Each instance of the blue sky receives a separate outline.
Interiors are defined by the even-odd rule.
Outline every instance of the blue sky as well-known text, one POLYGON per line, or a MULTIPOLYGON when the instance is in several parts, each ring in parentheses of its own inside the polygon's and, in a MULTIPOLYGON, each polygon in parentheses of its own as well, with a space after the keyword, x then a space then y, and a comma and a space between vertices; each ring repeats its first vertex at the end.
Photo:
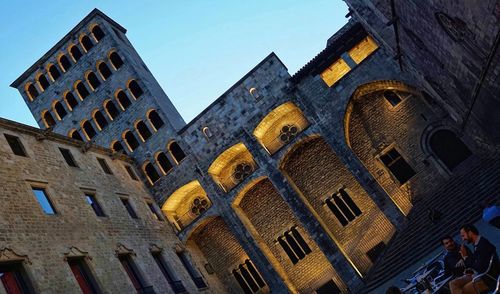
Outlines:
POLYGON ((328 38, 346 23, 347 6, 340 0, 323 0, 305 1, 291 0, 213 1, 201 0, 179 1, 61 1, 16 1, 0 0, 1 9, 0 16, 0 67, 2 71, 0 78, 0 117, 36 126, 36 123, 17 90, 9 87, 11 83, 46 52, 94 8, 98 8, 126 28, 128 37, 162 87, 187 123, 225 91, 273 50, 293 74, 324 48, 328 38))

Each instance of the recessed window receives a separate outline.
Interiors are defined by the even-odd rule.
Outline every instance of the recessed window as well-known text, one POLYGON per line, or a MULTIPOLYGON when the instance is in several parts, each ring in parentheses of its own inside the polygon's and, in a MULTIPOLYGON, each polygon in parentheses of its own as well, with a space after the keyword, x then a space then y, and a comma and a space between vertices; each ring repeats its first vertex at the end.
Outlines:
POLYGON ((146 285, 145 287, 146 284, 140 272, 132 258, 133 257, 129 254, 123 254, 118 256, 119 260, 133 285, 137 292, 138 293, 149 293, 145 291, 146 285))
POLYGON ((131 131, 127 130, 123 135, 123 139, 124 139, 131 152, 133 152, 139 145, 139 143, 136 138, 131 131))
POLYGON ((68 165, 74 167, 78 167, 78 166, 72 154, 69 149, 61 148, 59 148, 60 151, 63 156, 63 157, 68 165))
POLYGON ((150 202, 147 202, 147 206, 148 206, 152 214, 152 217, 157 220, 159 221, 163 221, 163 219, 157 210, 154 204, 150 202))
POLYGON ((35 293, 30 283, 26 272, 23 267, 22 262, 18 261, 14 262, 10 262, 0 263, 0 283, 7 294, 35 293))
POLYGON ((383 96, 393 107, 399 104, 402 100, 400 96, 395 92, 391 90, 387 90, 383 92, 383 96))
POLYGON ((71 111, 72 110, 78 105, 78 104, 77 100, 74 95, 70 92, 67 92, 64 97, 65 100, 67 104, 71 111))
POLYGON ((341 188, 338 192, 333 194, 331 197, 327 198, 325 202, 327 206, 335 216, 342 225, 342 226, 346 226, 349 222, 353 221, 356 217, 361 215, 361 211, 352 199, 345 189, 341 188))
POLYGON ((27 95, 32 102, 39 94, 38 90, 36 88, 33 84, 29 83, 27 85, 26 83, 25 90, 27 95))
POLYGON ((107 174, 111 175, 113 174, 105 159, 101 158, 97 158, 97 160, 103 171, 107 174))
POLYGON ((79 141, 83 141, 83 139, 79 132, 75 129, 74 129, 69 132, 69 137, 71 137, 71 138, 79 141))
POLYGON ((131 218, 135 219, 139 218, 138 217, 130 202, 127 198, 121 198, 121 201, 124 206, 129 214, 131 218))
POLYGON ((59 64, 63 71, 63 72, 67 72, 71 67, 72 64, 71 63, 66 55, 62 54, 59 58, 59 64))
POLYGON ((53 107, 54 111, 59 119, 60 120, 61 120, 67 115, 67 111, 66 110, 60 101, 58 101, 54 103, 53 107))
POLYGON ((79 96, 81 100, 83 100, 90 95, 90 93, 85 86, 81 81, 77 81, 75 85, 75 89, 79 96))
POLYGON ((449 130, 438 130, 431 136, 430 141, 430 146, 433 152, 434 152, 441 162, 443 162, 449 170, 455 169, 459 164, 473 154, 468 147, 459 139, 455 133, 449 130))
POLYGON ((76 62, 82 57, 82 54, 79 48, 75 45, 73 45, 70 49, 70 53, 75 63, 76 62))
POLYGON ((137 82, 138 81, 133 80, 129 82, 128 87, 134 98, 137 99, 144 93, 142 89, 137 82))
POLYGON ((342 293, 338 286, 335 284, 333 280, 330 280, 315 291, 316 294, 340 294, 342 293))
POLYGON ((59 71, 55 65, 51 64, 48 68, 48 71, 53 81, 56 81, 61 75, 59 71))
POLYGON ((207 288, 208 286, 200 275, 197 269, 194 268, 192 264, 185 251, 181 251, 183 252, 177 252, 177 255, 179 258, 184 267, 187 271, 192 279, 194 283, 197 287, 199 289, 207 288))
POLYGON ((39 203, 45 214, 51 215, 55 215, 56 213, 52 203, 48 197, 44 188, 38 188, 32 187, 32 191, 36 199, 39 203))
POLYGON ((96 215, 100 217, 104 217, 106 216, 103 211, 100 205, 97 201, 94 195, 86 193, 85 195, 87 203, 91 206, 96 215))
POLYGON ((411 167, 395 148, 392 148, 384 154, 379 157, 382 162, 389 170, 399 182, 401 184, 405 183, 412 177, 416 174, 412 167, 411 167))
POLYGON ((19 137, 14 136, 6 134, 4 134, 5 137, 10 147, 14 154, 20 156, 27 157, 24 147, 21 142, 19 138, 19 137))
POLYGON ((172 165, 168 159, 167 155, 163 152, 160 152, 156 157, 157 162, 160 167, 162 172, 165 174, 166 174, 171 170, 173 166, 172 165))
POLYGON ((142 121, 138 121, 135 126, 138 133, 143 141, 144 142, 150 138, 152 134, 145 123, 141 120, 142 121))
POLYGON ((159 180, 160 176, 152 163, 149 162, 145 164, 143 169, 146 175, 149 180, 151 185, 152 185, 157 181, 159 180))
POLYGON ((93 115, 94 120, 96 124, 99 129, 100 130, 104 129, 108 124, 108 123, 104 116, 101 112, 102 111, 96 110, 93 115))
POLYGON ((298 231, 296 227, 294 227, 290 230, 286 231, 283 235, 279 236, 277 240, 278 242, 292 262, 294 264, 298 263, 302 259, 307 255, 312 252, 312 251, 306 242, 298 231))
POLYGON ((242 289, 244 293, 257 293, 258 291, 266 286, 266 284, 250 260, 247 259, 244 263, 239 265, 236 269, 233 269, 232 273, 234 277, 242 289))
POLYGON ((163 120, 161 118, 156 110, 151 110, 148 114, 148 118, 155 131, 156 131, 161 128, 164 124, 163 120))
POLYGON ((106 63, 102 62, 100 63, 99 63, 98 67, 97 67, 100 74, 103 79, 103 80, 107 80, 112 74, 111 70, 109 68, 106 63))
POLYGON ((91 30, 93 35, 96 40, 96 41, 100 41, 105 35, 102 29, 101 29, 99 25, 95 25, 91 30))
POLYGON ((88 140, 90 140, 94 137, 95 137, 97 133, 90 122, 91 121, 85 120, 81 125, 84 132, 88 140))
POLYGON ((179 144, 176 142, 174 141, 169 144, 169 148, 168 148, 172 156, 178 165, 186 156, 184 152, 181 148, 179 144))
POLYGON ((124 152, 124 149, 122 145, 119 141, 114 141, 111 145, 111 149, 116 152, 124 152))
POLYGON ((87 81, 93 91, 95 91, 101 84, 101 83, 94 72, 89 72, 87 75, 87 81))
POLYGON ((126 94, 123 90, 119 90, 116 94, 116 97, 123 111, 124 110, 125 110, 131 105, 131 101, 130 100, 126 94))
POLYGON ((164 276, 172 288, 172 289, 175 293, 185 293, 186 289, 183 284, 182 281, 176 281, 173 274, 171 269, 166 262, 161 253, 162 252, 152 252, 152 255, 154 259, 161 271, 164 276))
POLYGON ((96 294, 101 293, 96 282, 96 280, 92 274, 88 266, 85 261, 84 256, 79 258, 69 258, 67 262, 69 266, 83 293, 88 294, 96 294))
POLYGON ((125 168, 127 172, 132 180, 138 181, 138 177, 137 176, 133 170, 131 166, 125 165, 125 168))
POLYGON ((109 58, 113 66, 117 71, 124 63, 122 59, 118 54, 117 52, 112 52, 111 54, 110 52, 109 58))
POLYGON ((57 124, 56 123, 56 122, 49 110, 45 110, 42 114, 42 118, 44 123, 46 127, 46 128, 50 128, 57 124))
POLYGON ((39 75, 37 79, 39 85, 42 90, 43 91, 47 89, 50 85, 50 84, 44 74, 43 73, 39 75))
POLYGON ((320 74, 321 77, 324 82, 330 87, 334 85, 336 83, 351 70, 351 67, 341 58, 337 60, 320 74))
POLYGON ((109 100, 104 103, 104 107, 107 113, 111 120, 113 120, 118 116, 119 112, 117 108, 113 102, 109 100))
POLYGON ((374 263, 383 252, 385 250, 386 246, 384 242, 380 242, 371 249, 366 253, 371 262, 374 263))
POLYGON ((87 35, 86 35, 82 37, 80 41, 82 46, 87 53, 90 49, 92 49, 94 45, 91 40, 87 35))

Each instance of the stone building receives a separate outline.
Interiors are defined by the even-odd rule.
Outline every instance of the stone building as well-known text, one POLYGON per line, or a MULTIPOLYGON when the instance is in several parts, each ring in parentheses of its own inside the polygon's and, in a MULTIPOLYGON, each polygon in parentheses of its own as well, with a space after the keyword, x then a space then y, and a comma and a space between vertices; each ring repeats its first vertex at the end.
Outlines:
MULTIPOLYGON (((80 157, 93 157, 99 151, 120 177, 115 186, 94 175, 102 171, 93 159, 86 160, 88 182, 77 175, 57 173, 63 162, 57 151, 40 149, 37 172, 23 169, 20 158, 8 154, 14 172, 3 171, 24 183, 43 182, 50 195, 74 186, 73 200, 88 192, 111 209, 124 210, 119 203, 126 192, 134 201, 134 207, 151 218, 133 226, 122 210, 127 227, 109 230, 106 224, 89 223, 88 215, 72 217, 72 222, 95 234, 102 229, 100 246, 63 226, 53 233, 60 239, 36 236, 23 243, 27 229, 12 226, 0 244, 8 258, 30 263, 20 271, 42 293, 77 291, 75 279, 66 278, 66 284, 52 286, 41 272, 34 274, 37 267, 44 271, 58 267, 58 279, 72 274, 56 263, 82 256, 88 273, 108 272, 99 258, 116 261, 125 254, 145 278, 141 290, 110 262, 110 276, 98 274, 94 283, 105 292, 152 291, 163 293, 189 291, 206 291, 214 293, 346 293, 377 292, 376 288, 439 245, 439 236, 456 231, 462 222, 479 219, 479 201, 493 199, 500 189, 500 167, 498 143, 491 127, 498 92, 496 50, 485 49, 486 53, 461 64, 461 71, 455 71, 456 56, 467 60, 471 48, 455 49, 444 37, 454 37, 444 14, 449 15, 450 7, 425 6, 436 15, 425 20, 422 25, 441 38, 418 39, 411 28, 415 19, 408 4, 389 5, 378 1, 347 1, 352 19, 328 40, 327 47, 292 76, 280 59, 272 52, 189 123, 185 123, 127 39, 125 29, 98 10, 93 11, 11 85, 20 91, 42 130, 37 130, 6 121, 2 123, 11 135, 30 133, 31 137, 20 137, 27 149, 59 140, 80 157), (432 63, 444 57, 422 58, 430 48, 441 48, 449 68, 432 63), (124 163, 137 169, 143 184, 128 178, 124 163), (462 80, 467 92, 449 84, 450 79, 462 80), (153 199, 164 214, 150 217, 157 208, 148 199, 153 199), (60 181, 61 188, 46 186, 60 181), (46 245, 34 246, 39 237, 46 245), (35 263, 42 256, 48 264, 35 263), (407 254, 413 257, 403 260, 397 257, 407 254)), ((494 41, 487 33, 493 31, 496 15, 487 17, 473 31, 483 49, 494 41)), ((472 18, 494 7, 494 1, 483 1, 472 18)), ((468 30, 458 19, 452 18, 455 27, 468 30)), ((28 220, 20 219, 19 225, 30 225, 28 220)))

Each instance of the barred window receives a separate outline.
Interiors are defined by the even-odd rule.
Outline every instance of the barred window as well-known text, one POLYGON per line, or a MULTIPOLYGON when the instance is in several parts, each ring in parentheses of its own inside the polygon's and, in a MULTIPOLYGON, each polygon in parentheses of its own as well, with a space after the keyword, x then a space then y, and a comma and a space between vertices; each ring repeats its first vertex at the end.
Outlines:
POLYGON ((236 269, 233 269, 232 273, 234 277, 242 289, 244 293, 248 294, 257 293, 258 291, 266 286, 266 284, 256 269, 251 261, 248 258, 244 263, 239 265, 236 269))
POLYGON ((327 198, 325 202, 327 206, 342 225, 342 226, 346 226, 349 222, 353 221, 356 217, 361 215, 361 211, 354 201, 352 199, 345 189, 341 188, 338 192, 333 194, 331 197, 327 198))
POLYGON ((277 241, 283 249, 294 265, 297 263, 307 255, 312 252, 312 251, 295 226, 288 230, 282 235, 278 237, 277 241))

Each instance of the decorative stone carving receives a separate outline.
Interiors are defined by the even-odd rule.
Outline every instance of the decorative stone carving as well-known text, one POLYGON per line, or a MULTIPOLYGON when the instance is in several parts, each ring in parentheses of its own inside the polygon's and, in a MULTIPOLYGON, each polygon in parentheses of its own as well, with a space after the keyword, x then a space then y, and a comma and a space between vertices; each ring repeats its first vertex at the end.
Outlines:
POLYGON ((135 256, 136 255, 134 251, 133 250, 128 248, 124 245, 120 243, 118 243, 116 248, 115 250, 115 254, 116 256, 130 254, 135 256))
POLYGON ((28 257, 27 255, 21 255, 16 253, 16 252, 9 248, 3 247, 5 248, 0 249, 0 262, 13 261, 19 261, 26 262, 30 264, 31 264, 31 262, 28 257))
POLYGON ((68 252, 64 253, 64 260, 67 261, 69 257, 70 258, 80 258, 82 257, 86 259, 92 260, 92 259, 89 255, 88 257, 88 252, 83 251, 78 248, 74 246, 73 246, 69 248, 68 252))

